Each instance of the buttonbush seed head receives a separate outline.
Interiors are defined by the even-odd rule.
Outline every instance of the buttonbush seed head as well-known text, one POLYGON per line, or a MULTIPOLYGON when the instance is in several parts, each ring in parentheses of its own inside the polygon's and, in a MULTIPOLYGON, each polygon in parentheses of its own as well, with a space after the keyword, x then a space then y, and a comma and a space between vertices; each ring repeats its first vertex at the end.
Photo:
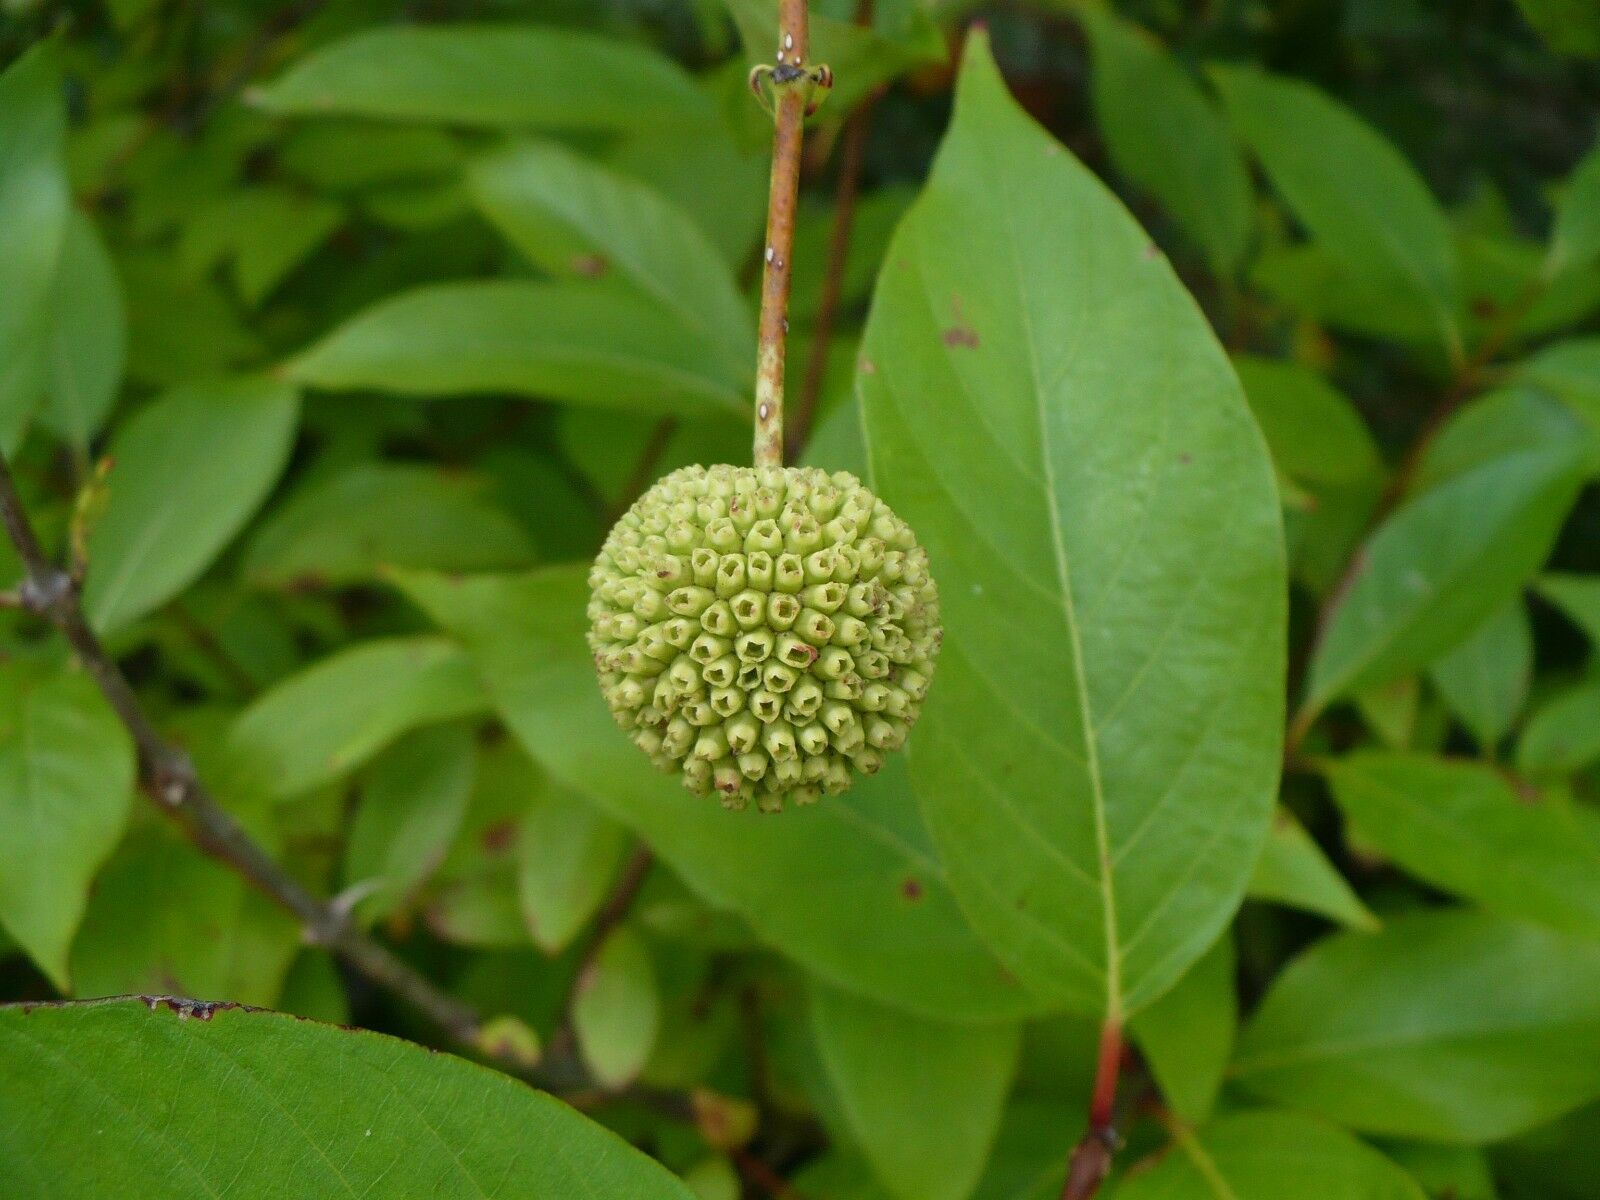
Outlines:
POLYGON ((661 769, 678 773, 689 790, 740 810, 753 799, 764 812, 844 792, 858 772, 871 774, 902 744, 920 712, 941 642, 937 590, 912 530, 853 475, 814 468, 687 466, 660 480, 615 524, 590 571, 590 639, 604 697, 618 723, 661 769))

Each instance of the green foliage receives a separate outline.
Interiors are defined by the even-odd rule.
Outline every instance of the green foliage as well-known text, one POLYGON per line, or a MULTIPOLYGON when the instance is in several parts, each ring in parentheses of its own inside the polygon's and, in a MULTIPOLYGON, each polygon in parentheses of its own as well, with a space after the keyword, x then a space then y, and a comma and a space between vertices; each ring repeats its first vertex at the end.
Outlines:
MULTIPOLYGON (((1600 1121, 1600 358, 1600 25, 1586 0, 1489 0, 1476 6, 1044 0, 811 0, 811 55, 836 83, 806 130, 786 335, 794 463, 859 476, 925 548, 945 633, 919 724, 843 793, 773 815, 730 813, 655 769, 611 719, 588 642, 591 565, 615 522, 656 480, 692 464, 748 466, 772 128, 746 81, 780 49, 778 0, 115 4, 0 3, 0 454, 54 571, 30 573, 0 540, 0 1192, 9 1200, 137 1196, 805 1196, 815 1200, 1054 1200, 1113 1063, 1117 1152, 1099 1196, 1127 1200, 1593 1200, 1600 1121), (186 800, 190 764, 217 807, 186 800)), ((646 599, 637 638, 677 653, 646 599)))

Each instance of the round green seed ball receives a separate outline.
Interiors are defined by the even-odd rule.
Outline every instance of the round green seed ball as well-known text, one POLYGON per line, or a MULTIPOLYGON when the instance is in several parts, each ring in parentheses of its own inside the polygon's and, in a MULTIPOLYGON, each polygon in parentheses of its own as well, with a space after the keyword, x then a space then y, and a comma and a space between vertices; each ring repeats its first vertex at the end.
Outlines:
POLYGON ((590 640, 604 697, 618 723, 662 770, 676 771, 696 795, 718 794, 726 808, 744 808, 752 798, 766 812, 847 790, 857 772, 871 774, 902 744, 920 712, 942 638, 936 589, 926 555, 907 525, 853 475, 810 468, 758 468, 718 465, 685 467, 665 477, 640 498, 611 531, 590 572, 590 640))

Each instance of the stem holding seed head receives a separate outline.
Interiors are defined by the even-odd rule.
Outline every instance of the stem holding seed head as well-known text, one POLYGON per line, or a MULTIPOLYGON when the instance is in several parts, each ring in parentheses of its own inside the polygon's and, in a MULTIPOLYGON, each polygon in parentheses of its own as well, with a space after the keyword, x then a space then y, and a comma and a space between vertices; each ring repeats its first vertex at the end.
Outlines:
POLYGON ((753 459, 755 467, 784 465, 783 417, 787 322, 804 119, 816 108, 832 82, 828 67, 808 67, 809 27, 805 0, 780 0, 777 65, 755 68, 750 77, 752 89, 773 111, 775 128, 759 324, 753 459))

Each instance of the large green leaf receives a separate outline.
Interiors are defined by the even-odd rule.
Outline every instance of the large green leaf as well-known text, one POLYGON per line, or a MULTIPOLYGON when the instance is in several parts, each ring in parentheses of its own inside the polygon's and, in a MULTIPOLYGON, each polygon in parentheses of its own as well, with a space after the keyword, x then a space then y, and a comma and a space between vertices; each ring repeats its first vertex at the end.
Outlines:
POLYGON ((126 354, 125 313, 120 283, 107 249, 91 219, 75 211, 68 225, 51 305, 50 370, 40 422, 81 451, 102 426, 114 403, 121 383, 126 354))
POLYGON ((358 32, 315 51, 271 83, 250 93, 257 104, 278 113, 329 113, 495 127, 535 127, 613 131, 701 124, 714 118, 710 102, 680 66, 645 47, 581 32, 538 26, 505 24, 492 26, 381 27, 358 32))
POLYGON ((1421 668, 1461 642, 1508 601, 1538 571, 1584 479, 1584 446, 1569 443, 1507 454, 1451 478, 1398 509, 1361 549, 1359 574, 1339 602, 1311 664, 1305 711, 1313 714, 1335 698, 1421 668))
POLYGON ((1098 122, 1117 168, 1160 200, 1187 235, 1201 247, 1215 274, 1232 276, 1246 252, 1253 218, 1253 197, 1244 161, 1227 125, 1185 69, 1145 31, 1106 12, 1086 8, 1084 18, 1094 58, 1094 100, 1098 122))
POLYGON ((892 761, 879 776, 861 781, 845 796, 771 820, 736 816, 692 796, 675 780, 656 771, 616 728, 601 698, 585 640, 587 587, 582 568, 560 568, 514 577, 452 578, 414 574, 400 576, 407 594, 467 644, 507 721, 527 749, 557 780, 639 834, 686 882, 710 902, 743 915, 761 938, 836 985, 936 1019, 996 1020, 1043 1010, 1047 1004, 1008 976, 969 928, 953 900, 943 867, 923 830, 903 771, 892 761))
POLYGON ((134 778, 132 742, 87 675, 75 670, 39 671, 11 661, 0 665, 0 924, 61 991, 69 988, 68 951, 84 913, 91 881, 120 838, 128 816, 134 778))
POLYGON ((396 743, 373 762, 363 781, 360 802, 349 830, 343 866, 344 886, 360 896, 355 912, 368 919, 384 916, 404 904, 440 862, 461 824, 472 787, 475 762, 472 728, 466 724, 446 723, 418 731, 396 743))
POLYGON ((1268 837, 1248 886, 1247 895, 1254 900, 1271 902, 1322 915, 1350 928, 1372 930, 1379 926, 1376 918, 1298 820, 1285 808, 1280 807, 1275 815, 1268 837))
POLYGON ((644 292, 678 320, 736 379, 754 357, 755 337, 749 310, 727 265, 698 225, 681 209, 648 186, 577 155, 555 142, 524 143, 478 163, 470 173, 471 190, 482 211, 529 260, 557 277, 592 278, 613 273, 644 292))
POLYGON ((15 1006, 0 1011, 0 1173, 13 1200, 56 1200, 61 1197, 268 1200, 284 1197, 451 1196, 535 1200, 593 1195, 622 1200, 690 1200, 690 1193, 662 1168, 563 1104, 504 1075, 382 1035, 322 1025, 283 1014, 182 1000, 129 998, 56 1006, 15 1006))
MULTIPOLYGON (((1568 271, 1581 271, 1600 257, 1600 147, 1595 147, 1576 167, 1568 180, 1556 214, 1546 271, 1552 277, 1568 271)), ((1596 51, 1600 54, 1600 32, 1597 33, 1596 51)), ((1596 29, 1600 31, 1600 18, 1596 19, 1596 29)))
POLYGON ((1533 669, 1533 631, 1526 607, 1518 596, 1505 604, 1464 641, 1429 666, 1429 676, 1447 705, 1471 732, 1481 746, 1492 747, 1507 733, 1526 699, 1533 669))
POLYGON ((1241 1037, 1233 1078, 1252 1091, 1365 1131, 1443 1141, 1494 1141, 1547 1121, 1600 1094, 1600 943, 1483 914, 1445 909, 1393 918, 1379 934, 1340 934, 1312 947, 1281 974, 1241 1037))
POLYGON ((387 566, 449 570, 482 570, 524 566, 535 558, 527 532, 512 518, 487 500, 482 480, 461 473, 418 464, 363 463, 312 483, 274 510, 250 543, 243 568, 251 581, 264 586, 281 587, 310 584, 338 586, 370 579, 387 566))
POLYGON ((1391 1160, 1341 1130, 1300 1115, 1283 1112, 1257 1111, 1233 1114, 1195 1132, 1181 1132, 1176 1147, 1150 1170, 1133 1173, 1112 1194, 1113 1200, 1279 1200, 1291 1194, 1297 1200, 1426 1200, 1420 1186, 1391 1160))
POLYGON ((981 35, 973 36, 964 66, 954 121, 925 190, 898 232, 879 280, 857 378, 875 485, 926 544, 940 585, 945 634, 942 662, 910 751, 914 784, 964 910, 1023 984, 1061 1006, 1122 1019, 1156 998, 1215 940, 1239 901, 1267 830, 1280 754, 1285 576, 1277 497, 1267 453, 1230 366, 1191 299, 1134 221, 1090 173, 1023 115, 1007 92, 981 35))
POLYGON ((1600 758, 1600 680, 1589 680, 1565 690, 1546 702, 1532 715, 1517 746, 1517 763, 1520 770, 1534 775, 1561 775, 1581 770, 1600 758))
POLYGON ((109 451, 115 464, 109 481, 109 504, 88 541, 90 567, 83 601, 88 618, 102 632, 120 628, 162 604, 193 582, 239 531, 274 486, 288 458, 298 415, 298 395, 291 385, 264 380, 240 379, 181 386, 142 410, 120 430, 109 451))
POLYGON ((264 784, 277 797, 292 797, 355 769, 399 735, 418 726, 481 712, 488 704, 471 662, 458 647, 444 638, 419 636, 364 642, 322 660, 275 686, 240 714, 229 735, 230 746, 242 765, 237 769, 264 784))
POLYGON ((812 1026, 828 1079, 850 1129, 890 1194, 903 1200, 966 1200, 977 1182, 993 1142, 1016 1065, 1020 1039, 1017 1025, 971 1027, 919 1019, 819 984, 811 992, 812 1026))
POLYGON ((1446 217, 1414 168, 1382 137, 1344 107, 1311 85, 1251 68, 1216 68, 1213 72, 1233 124, 1257 156, 1291 210, 1324 249, 1334 255, 1344 269, 1378 289, 1390 289, 1429 318, 1439 338, 1450 351, 1459 353, 1457 263, 1446 217))
POLYGON ((9 453, 19 441, 44 386, 49 345, 46 335, 57 265, 67 233, 70 197, 63 155, 66 113, 56 42, 37 44, 0 74, 0 213, 6 214, 0 224, 0 308, 0 448, 9 453))
POLYGON ((1324 764, 1335 798, 1353 826, 1359 840, 1431 884, 1506 915, 1538 921, 1577 934, 1600 939, 1600 848, 1588 842, 1568 811, 1553 802, 1521 799, 1498 773, 1485 765, 1416 755, 1361 753, 1324 764))
POLYGON ((602 281, 525 282, 508 280, 432 285, 394 295, 355 315, 288 364, 288 375, 308 385, 329 390, 368 389, 423 396, 510 392, 529 396, 656 412, 744 411, 748 403, 743 375, 728 368, 690 335, 679 320, 634 289, 602 281))
POLYGON ((1210 1118, 1233 1047, 1238 1019, 1238 1002, 1234 977, 1235 957, 1232 938, 1225 935, 1159 1000, 1136 1016, 1130 1029, 1160 1089, 1164 1101, 1179 1118, 1191 1124, 1201 1124, 1210 1118))

